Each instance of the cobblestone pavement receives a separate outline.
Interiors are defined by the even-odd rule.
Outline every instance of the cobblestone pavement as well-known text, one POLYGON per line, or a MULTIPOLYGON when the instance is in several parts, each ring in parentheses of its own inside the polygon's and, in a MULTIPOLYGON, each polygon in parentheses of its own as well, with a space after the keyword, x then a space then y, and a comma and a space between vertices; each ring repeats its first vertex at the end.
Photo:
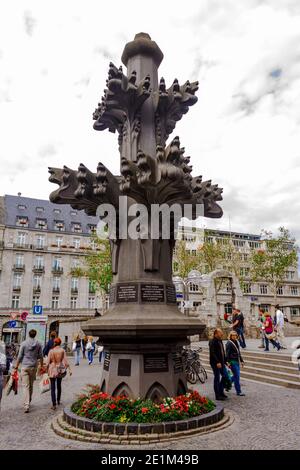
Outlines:
MULTIPOLYGON (((197 450, 206 449, 300 449, 300 395, 299 391, 243 380, 242 385, 247 397, 237 397, 231 390, 230 398, 226 403, 226 407, 235 418, 234 423, 226 429, 205 435, 192 437, 168 443, 148 445, 145 449, 168 449, 172 450, 181 449, 197 450)), ((55 435, 49 426, 54 416, 61 411, 51 411, 50 394, 40 394, 36 382, 32 408, 29 414, 24 414, 22 406, 22 391, 16 396, 4 396, 0 416, 0 449, 116 449, 121 447, 82 443, 61 438, 55 435)), ((74 396, 81 391, 85 384, 99 382, 100 366, 96 363, 89 367, 83 360, 79 367, 73 367, 73 377, 64 378, 62 400, 64 404, 69 404, 74 400, 74 396)), ((206 385, 197 387, 200 392, 213 398, 211 373, 206 385)), ((130 448, 144 448, 131 446, 130 448)), ((129 448, 123 445, 122 449, 129 448)))

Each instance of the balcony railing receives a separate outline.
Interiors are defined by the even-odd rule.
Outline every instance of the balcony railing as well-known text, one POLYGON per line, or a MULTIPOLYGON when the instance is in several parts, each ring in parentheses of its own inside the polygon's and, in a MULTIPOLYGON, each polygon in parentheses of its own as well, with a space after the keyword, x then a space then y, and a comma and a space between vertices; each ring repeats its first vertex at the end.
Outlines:
POLYGON ((13 292, 20 292, 21 290, 21 286, 13 286, 13 292))
POLYGON ((38 273, 44 273, 45 271, 45 267, 41 265, 35 265, 37 266, 33 266, 33 272, 38 273))
POLYGON ((16 264, 13 266, 13 270, 16 271, 21 272, 25 271, 25 264, 16 264))
POLYGON ((72 295, 73 294, 77 294, 78 292, 78 287, 72 287, 71 290, 72 295))
POLYGON ((53 266, 52 269, 52 273, 57 274, 62 274, 63 272, 63 268, 58 266, 53 266))
POLYGON ((36 286, 34 287, 33 288, 33 292, 36 293, 40 293, 41 291, 41 286, 36 286))
POLYGON ((29 249, 31 247, 32 249, 32 245, 20 242, 17 242, 13 244, 13 247, 19 249, 29 249))
POLYGON ((34 247, 34 249, 39 250, 46 250, 47 248, 48 247, 42 244, 35 244, 34 247))
POLYGON ((60 287, 59 287, 56 286, 52 288, 52 292, 56 294, 59 294, 60 292, 60 287))

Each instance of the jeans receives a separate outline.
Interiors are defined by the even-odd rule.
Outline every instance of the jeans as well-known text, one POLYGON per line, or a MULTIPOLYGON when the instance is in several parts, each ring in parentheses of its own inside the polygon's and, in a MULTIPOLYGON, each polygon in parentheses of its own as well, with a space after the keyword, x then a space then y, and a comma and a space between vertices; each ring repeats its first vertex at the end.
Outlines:
POLYGON ((230 361, 231 370, 233 374, 232 381, 234 384, 237 395, 241 393, 240 380, 240 366, 238 361, 230 361))
POLYGON ((76 348, 74 352, 75 360, 75 365, 79 365, 80 355, 80 348, 76 348))
POLYGON ((102 359, 103 351, 100 351, 99 354, 99 363, 101 363, 102 359))
POLYGON ((211 366, 214 374, 214 391, 215 393, 216 399, 223 395, 224 395, 224 384, 223 380, 227 375, 226 371, 224 366, 220 369, 215 366, 211 366))
POLYGON ((88 353, 88 359, 90 365, 93 361, 94 351, 93 349, 91 350, 89 350, 88 353))
POLYGON ((235 330, 239 336, 238 340, 240 345, 243 349, 247 347, 246 346, 244 335, 244 331, 243 327, 239 327, 241 328, 236 328, 235 330))
POLYGON ((56 406, 57 402, 59 405, 61 397, 61 388, 62 378, 56 377, 58 378, 50 378, 51 390, 51 397, 53 406, 56 406), (57 401, 56 400, 56 384, 57 386, 57 401))
POLYGON ((23 387, 24 395, 24 407, 29 409, 29 405, 32 399, 33 389, 33 384, 36 378, 36 375, 37 367, 25 367, 27 366, 21 368, 21 375, 23 387))
POLYGON ((274 346, 279 350, 280 350, 280 345, 277 341, 273 339, 268 339, 265 335, 265 351, 269 351, 269 343, 270 341, 273 345, 274 346))

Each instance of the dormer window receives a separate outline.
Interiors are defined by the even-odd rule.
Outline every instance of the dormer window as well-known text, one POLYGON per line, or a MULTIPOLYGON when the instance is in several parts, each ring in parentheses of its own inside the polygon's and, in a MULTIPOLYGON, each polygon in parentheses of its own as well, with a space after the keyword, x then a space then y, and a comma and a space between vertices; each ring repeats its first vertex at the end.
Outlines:
POLYGON ((82 232, 82 228, 80 223, 75 223, 75 222, 71 224, 71 228, 72 232, 74 232, 78 233, 82 232))
POLYGON ((88 224, 88 232, 91 233, 95 233, 96 231, 96 225, 94 224, 88 224))
POLYGON ((53 213, 56 214, 60 214, 61 212, 61 210, 56 208, 54 210, 53 208, 53 213))
POLYGON ((38 207, 40 206, 36 207, 36 212, 41 213, 45 212, 44 211, 44 208, 42 207, 38 207))
POLYGON ((70 213, 71 216, 76 216, 77 215, 77 211, 73 210, 71 210, 70 213))
POLYGON ((47 228, 47 220, 45 219, 36 219, 36 223, 35 227, 42 230, 46 230, 47 228))
POLYGON ((22 204, 19 204, 18 207, 19 210, 25 210, 26 208, 26 206, 22 204))
POLYGON ((65 226, 64 221, 61 221, 57 220, 55 221, 54 222, 54 229, 58 231, 63 231, 65 230, 65 226))
POLYGON ((17 216, 17 225, 20 226, 24 227, 28 227, 28 217, 21 216, 17 216))

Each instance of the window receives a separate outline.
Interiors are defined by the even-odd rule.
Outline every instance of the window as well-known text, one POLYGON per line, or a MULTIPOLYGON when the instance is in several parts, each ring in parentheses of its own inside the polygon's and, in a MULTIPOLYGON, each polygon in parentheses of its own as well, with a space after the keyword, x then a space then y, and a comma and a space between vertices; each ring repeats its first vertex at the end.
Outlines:
POLYGON ((243 292, 246 294, 251 294, 251 284, 244 284, 243 287, 243 292))
POLYGON ((266 285, 260 285, 260 293, 263 294, 268 294, 268 286, 266 285))
POLYGON ((36 255, 35 260, 35 267, 39 269, 43 268, 44 266, 44 257, 41 255, 36 255))
POLYGON ((71 280, 71 287, 72 291, 73 291, 77 292, 78 290, 78 278, 76 277, 72 277, 71 280))
POLYGON ((291 286, 291 295, 293 295, 297 296, 298 294, 298 287, 296 286, 291 286))
POLYGON ((58 214, 62 213, 61 212, 61 209, 55 208, 54 210, 53 208, 53 213, 58 214))
POLYGON ((16 267, 23 267, 24 265, 24 258, 23 254, 16 254, 16 267))
POLYGON ((78 268, 80 265, 80 260, 77 258, 72 258, 71 261, 71 268, 78 268))
POLYGON ((37 306, 35 305, 40 305, 40 296, 33 296, 32 301, 32 307, 37 306))
POLYGON ((28 227, 28 217, 24 216, 17 216, 17 225, 20 226, 24 227, 28 227))
POLYGON ((64 231, 65 229, 65 225, 63 221, 56 220, 55 222, 54 220, 54 230, 60 231, 64 231))
POLYGON ((277 295, 283 295, 283 286, 278 286, 277 291, 277 295))
POLYGON ((20 246, 24 246, 26 243, 26 233, 24 232, 18 232, 17 239, 17 244, 20 246))
POLYGON ((240 275, 244 277, 248 277, 250 273, 250 268, 246 267, 241 267, 240 270, 240 275))
POLYGON ((70 304, 70 306, 72 309, 76 309, 77 307, 77 297, 71 297, 70 304))
POLYGON ((260 242, 250 241, 249 240, 249 245, 251 249, 255 249, 260 248, 261 244, 260 242))
POLYGON ((53 263, 53 269, 56 270, 60 270, 62 267, 62 259, 60 258, 56 258, 58 257, 54 258, 53 263))
POLYGON ((298 307, 290 307, 290 311, 291 317, 298 316, 300 316, 300 308, 298 307))
POLYGON ((46 230, 47 228, 47 220, 45 219, 36 219, 36 222, 35 227, 41 230, 46 230))
POLYGON ((90 247, 92 250, 96 250, 97 246, 97 244, 95 240, 94 239, 90 239, 89 242, 90 247))
POLYGON ((43 213, 44 212, 44 208, 40 206, 37 206, 36 208, 36 212, 39 213, 43 213))
POLYGON ((195 284, 191 283, 189 283, 189 291, 192 292, 198 292, 199 290, 199 286, 195 284))
POLYGON ((260 309, 266 312, 269 312, 271 307, 271 305, 269 304, 260 304, 259 307, 260 309))
POLYGON ((19 210, 25 210, 26 208, 26 206, 22 204, 19 204, 18 207, 19 210))
POLYGON ((58 309, 59 307, 59 297, 57 296, 53 296, 52 299, 51 305, 52 309, 58 309))
POLYGON ((197 252, 197 250, 193 249, 192 251, 191 249, 191 254, 194 256, 196 256, 197 252))
POLYGON ((56 244, 58 247, 62 247, 61 246, 63 243, 63 237, 57 236, 56 239, 56 244))
POLYGON ((14 273, 13 280, 13 288, 17 288, 21 287, 22 279, 22 274, 20 274, 16 273, 15 275, 14 273))
POLYGON ((286 274, 286 279, 291 280, 293 280, 295 277, 295 272, 293 271, 287 271, 286 274))
POLYGON ((17 309, 20 308, 20 299, 19 295, 13 295, 12 298, 12 307, 13 309, 17 309))
POLYGON ((41 275, 34 275, 33 278, 33 287, 36 288, 40 288, 41 286, 41 282, 42 278, 41 275))
POLYGON ((43 235, 37 235, 36 238, 36 247, 39 248, 44 248, 45 246, 45 236, 43 235))
POLYGON ((59 290, 60 288, 61 282, 61 278, 58 276, 54 276, 52 281, 52 285, 54 290, 59 290))
POLYGON ((90 309, 94 309, 95 307, 95 297, 89 297, 88 300, 88 308, 90 309))
POLYGON ((245 241, 237 240, 233 240, 233 245, 237 247, 241 247, 245 246, 245 241))
POLYGON ((77 215, 77 211, 73 210, 71 210, 70 213, 71 216, 76 216, 77 215))
POLYGON ((233 306, 232 308, 232 303, 227 303, 224 305, 225 313, 230 314, 232 314, 233 306))
POLYGON ((88 232, 91 233, 95 233, 96 231, 96 225, 92 224, 88 224, 88 232))
POLYGON ((205 237, 205 242, 212 244, 213 242, 213 237, 205 237))
POLYGON ((73 242, 75 248, 80 248, 80 244, 81 242, 80 238, 75 238, 74 237, 73 242))
POLYGON ((89 281, 89 293, 95 293, 95 289, 94 285, 92 281, 89 281))
POLYGON ((78 233, 82 232, 82 228, 80 223, 74 222, 72 223, 71 224, 71 231, 74 232, 78 233))

